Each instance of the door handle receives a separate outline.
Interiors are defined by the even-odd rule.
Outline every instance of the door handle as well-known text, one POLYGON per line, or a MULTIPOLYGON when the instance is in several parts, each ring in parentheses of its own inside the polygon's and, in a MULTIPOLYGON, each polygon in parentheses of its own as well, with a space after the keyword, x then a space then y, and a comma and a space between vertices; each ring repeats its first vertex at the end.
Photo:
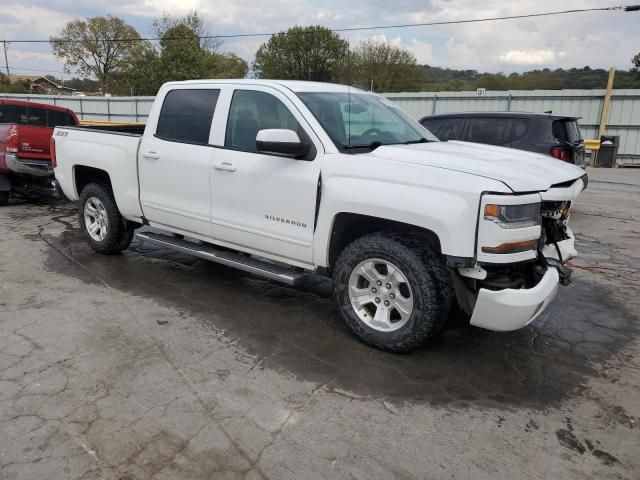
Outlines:
POLYGON ((151 151, 147 152, 145 152, 141 155, 145 158, 150 159, 156 159, 154 160, 160 159, 160 155, 155 152, 151 151))
POLYGON ((213 166, 217 170, 227 171, 231 172, 235 172, 236 170, 235 166, 229 162, 222 162, 213 166))

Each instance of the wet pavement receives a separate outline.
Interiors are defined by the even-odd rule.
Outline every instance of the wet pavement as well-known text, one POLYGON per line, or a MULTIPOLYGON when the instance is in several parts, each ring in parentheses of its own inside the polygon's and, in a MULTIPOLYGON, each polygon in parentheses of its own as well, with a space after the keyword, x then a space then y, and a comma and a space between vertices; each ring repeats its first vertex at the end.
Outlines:
POLYGON ((78 234, 75 206, 58 202, 39 203, 17 200, 0 212, 0 479, 55 479, 382 478, 415 479, 640 478, 640 322, 640 170, 591 170, 589 190, 582 195, 571 218, 581 256, 573 261, 575 283, 561 290, 552 307, 533 325, 517 332, 497 333, 469 327, 456 318, 440 337, 419 351, 406 355, 385 354, 359 343, 339 320, 327 280, 310 274, 296 290, 246 275, 234 270, 137 242, 123 255, 107 257, 93 253, 78 234))

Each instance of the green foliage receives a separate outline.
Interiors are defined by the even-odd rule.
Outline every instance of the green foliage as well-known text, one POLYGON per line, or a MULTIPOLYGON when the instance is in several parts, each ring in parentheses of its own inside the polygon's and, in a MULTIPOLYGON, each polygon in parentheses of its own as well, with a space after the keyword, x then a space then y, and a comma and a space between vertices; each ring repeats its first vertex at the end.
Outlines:
POLYGON ((107 91, 111 78, 115 73, 125 71, 129 68, 133 58, 137 57, 143 49, 148 48, 146 42, 125 40, 140 39, 138 32, 132 27, 119 18, 110 16, 104 17, 93 17, 86 20, 74 20, 67 23, 59 36, 50 38, 55 56, 64 62, 66 71, 74 70, 86 76, 94 75, 100 81, 103 94, 107 91))
POLYGON ((29 82, 24 80, 15 81, 10 84, 8 77, 0 72, 0 92, 5 93, 16 93, 20 94, 25 93, 29 93, 30 89, 29 82))
POLYGON ((273 36, 266 42, 259 47, 253 67, 255 75, 260 78, 322 81, 335 81, 337 66, 347 54, 348 48, 348 42, 325 27, 317 26, 306 27, 296 26, 291 28, 286 32, 281 32, 273 36))
POLYGON ((640 53, 639 53, 635 55, 632 60, 632 64, 634 65, 634 69, 635 71, 639 71, 640 69, 640 53))
POLYGON ((366 89, 370 89, 379 92, 419 91, 423 84, 423 75, 421 69, 417 66, 415 57, 409 50, 392 46, 384 42, 364 41, 357 46, 340 64, 338 70, 338 79, 341 83, 356 84, 366 89))
MULTIPOLYGON (((427 91, 451 91, 474 90, 481 87, 493 90, 524 90, 547 89, 599 89, 607 87, 608 70, 600 69, 593 69, 589 67, 551 70, 549 69, 537 70, 521 73, 513 73, 508 76, 503 74, 481 73, 474 70, 462 70, 446 69, 424 65, 422 67, 424 78, 422 90, 427 91)), ((618 70, 614 80, 614 88, 640 88, 640 72, 618 70)))
POLYGON ((130 69, 123 76, 120 88, 122 94, 155 95, 164 82, 209 78, 237 78, 246 76, 248 64, 236 55, 217 52, 220 44, 201 37, 208 35, 203 20, 195 11, 183 17, 173 17, 166 15, 154 21, 154 29, 160 40, 158 49, 148 48, 144 50, 132 61, 130 69))

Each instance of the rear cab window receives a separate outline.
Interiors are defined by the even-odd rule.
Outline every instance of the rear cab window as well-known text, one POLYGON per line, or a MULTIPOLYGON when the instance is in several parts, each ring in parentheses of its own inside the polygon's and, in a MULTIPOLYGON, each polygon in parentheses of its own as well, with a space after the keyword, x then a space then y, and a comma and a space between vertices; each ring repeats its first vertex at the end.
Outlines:
POLYGON ((76 122, 73 116, 66 112, 54 110, 49 110, 47 114, 47 127, 51 128, 69 126, 75 126, 76 122))
POLYGON ((220 90, 216 89, 177 89, 169 91, 165 97, 159 117, 155 135, 159 139, 175 142, 204 145, 208 144, 212 121, 220 90))

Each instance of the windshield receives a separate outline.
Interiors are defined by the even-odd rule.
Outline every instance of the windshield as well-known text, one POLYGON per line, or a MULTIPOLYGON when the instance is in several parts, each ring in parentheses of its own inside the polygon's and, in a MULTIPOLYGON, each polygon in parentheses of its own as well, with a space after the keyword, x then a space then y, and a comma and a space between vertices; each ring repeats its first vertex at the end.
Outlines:
POLYGON ((390 102, 375 95, 362 93, 334 92, 302 92, 297 95, 310 110, 340 150, 355 153, 359 150, 370 151, 382 145, 389 145, 419 143, 437 140, 433 135, 390 102))

